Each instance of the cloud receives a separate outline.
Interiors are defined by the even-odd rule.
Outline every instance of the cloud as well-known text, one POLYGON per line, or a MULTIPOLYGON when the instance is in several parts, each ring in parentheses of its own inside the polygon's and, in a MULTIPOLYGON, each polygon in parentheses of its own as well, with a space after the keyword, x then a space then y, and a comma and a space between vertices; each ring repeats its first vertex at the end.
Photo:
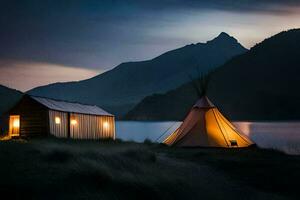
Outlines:
POLYGON ((2 0, 0 10, 0 59, 23 60, 50 63, 59 63, 65 66, 85 66, 86 68, 107 70, 122 62, 147 59, 152 58, 167 50, 184 45, 188 43, 205 41, 222 31, 231 31, 239 39, 239 32, 242 26, 244 31, 252 34, 243 36, 242 42, 247 41, 246 45, 251 45, 261 40, 266 34, 253 38, 252 32, 262 32, 250 23, 258 24, 268 18, 275 17, 272 23, 268 23, 264 28, 274 27, 278 30, 286 28, 290 21, 287 17, 299 11, 300 0, 150 0, 56 0, 2 0), (276 21, 278 16, 284 18, 284 22, 280 24, 276 21), (232 14, 232 18, 228 17, 228 13, 232 14), (251 23, 248 19, 255 19, 251 23), (255 18, 256 15, 263 18, 255 18), (231 21, 237 22, 234 25, 231 21))
POLYGON ((102 72, 99 71, 82 68, 66 66, 54 64, 38 62, 32 62, 14 61, 0 60, 0 84, 23 91, 26 91, 33 88, 37 86, 46 85, 52 83, 59 82, 76 81, 86 79, 97 75, 102 72))
MULTIPOLYGON (((237 0, 180 0, 165 0, 161 1, 159 0, 150 1, 152 5, 159 5, 156 7, 166 8, 168 7, 174 9, 174 8, 181 9, 193 8, 194 9, 215 9, 225 11, 248 12, 265 12, 276 13, 289 14, 289 8, 293 6, 300 6, 300 0, 237 0)), ((147 1, 143 1, 147 5, 147 1)))
POLYGON ((191 43, 204 42, 224 31, 235 37, 244 45, 249 48, 265 38, 284 30, 300 27, 300 0, 150 0, 55 0, 2 0, 0 8, 0 83, 20 90, 25 91, 34 87, 56 82, 73 81, 89 78, 113 67, 122 62, 150 59, 165 52, 191 43))

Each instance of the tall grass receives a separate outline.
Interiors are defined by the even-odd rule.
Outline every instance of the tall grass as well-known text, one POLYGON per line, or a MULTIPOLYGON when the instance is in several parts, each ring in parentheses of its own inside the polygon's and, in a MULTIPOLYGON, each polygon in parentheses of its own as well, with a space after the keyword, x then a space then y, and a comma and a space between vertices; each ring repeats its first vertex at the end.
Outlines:
POLYGON ((11 199, 221 199, 225 196, 237 199, 243 197, 245 192, 251 190, 249 198, 253 197, 276 198, 282 195, 288 197, 298 196, 295 183, 300 177, 300 173, 296 170, 300 165, 300 158, 288 156, 274 151, 260 150, 256 148, 246 149, 187 149, 171 148, 155 144, 141 144, 126 142, 100 141, 77 141, 49 138, 25 141, 10 141, 0 142, 0 156, 1 166, 0 191, 2 195, 10 195, 11 199), (272 191, 271 186, 277 189, 272 191), (281 184, 286 186, 280 188, 281 184))

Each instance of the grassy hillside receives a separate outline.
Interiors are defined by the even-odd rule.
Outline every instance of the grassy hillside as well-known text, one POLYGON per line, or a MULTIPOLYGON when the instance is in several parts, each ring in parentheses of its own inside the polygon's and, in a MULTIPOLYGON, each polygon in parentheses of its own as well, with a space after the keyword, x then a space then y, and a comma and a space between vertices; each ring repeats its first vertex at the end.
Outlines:
POLYGON ((218 37, 205 43, 200 43, 188 45, 165 53, 151 60, 136 62, 123 63, 109 71, 87 80, 77 82, 63 83, 58 83, 36 88, 28 92, 29 94, 74 101, 98 105, 117 115, 125 113, 143 98, 151 94, 159 92, 164 92, 177 87, 182 84, 189 81, 189 75, 195 76, 198 72, 205 72, 222 64, 234 56, 241 54, 247 51, 243 46, 239 44, 237 40, 222 32, 218 37))
POLYGON ((13 89, 0 85, 0 117, 2 113, 8 110, 19 101, 22 96, 22 94, 21 92, 14 89, 13 89))
POLYGON ((298 186, 300 161, 299 156, 289 156, 273 151, 263 150, 255 148, 243 149, 188 149, 170 148, 162 146, 130 143, 60 140, 56 139, 37 139, 28 141, 21 140, 17 141, 0 141, 0 158, 1 162, 0 169, 2 173, 0 181, 0 190, 2 197, 6 196, 10 199, 135 199, 222 199, 229 196, 233 199, 242 199, 246 194, 247 199, 291 199, 299 196, 298 186))
POLYGON ((196 101, 198 97, 197 92, 193 86, 190 82, 185 84, 174 90, 172 90, 164 94, 154 94, 145 98, 130 111, 125 115, 122 118, 126 120, 173 120, 178 121, 183 120, 184 116, 188 113, 192 106, 196 101))
MULTIPOLYGON (((300 120, 300 107, 296 105, 300 102, 300 93, 298 92, 300 84, 300 29, 296 29, 280 33, 263 41, 252 48, 244 54, 235 57, 217 69, 211 74, 211 78, 208 89, 208 96, 220 109, 223 112, 232 119, 245 120, 300 120)), ((191 82, 172 91, 159 95, 153 95, 144 99, 124 117, 127 119, 162 120, 179 120, 183 118, 198 97, 191 82)))

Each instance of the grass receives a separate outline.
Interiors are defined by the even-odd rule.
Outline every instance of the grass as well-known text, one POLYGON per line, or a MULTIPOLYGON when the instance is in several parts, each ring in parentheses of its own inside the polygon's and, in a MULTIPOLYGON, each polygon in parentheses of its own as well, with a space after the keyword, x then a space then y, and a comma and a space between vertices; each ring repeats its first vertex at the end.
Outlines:
POLYGON ((65 140, 50 138, 42 139, 0 141, 0 192, 2 197, 7 196, 11 199, 222 199, 226 198, 241 199, 297 199, 300 193, 297 188, 300 177, 300 156, 289 156, 276 151, 255 148, 241 149, 219 149, 197 148, 190 149, 178 148, 171 148, 147 141, 141 144, 117 141, 87 141, 65 140))

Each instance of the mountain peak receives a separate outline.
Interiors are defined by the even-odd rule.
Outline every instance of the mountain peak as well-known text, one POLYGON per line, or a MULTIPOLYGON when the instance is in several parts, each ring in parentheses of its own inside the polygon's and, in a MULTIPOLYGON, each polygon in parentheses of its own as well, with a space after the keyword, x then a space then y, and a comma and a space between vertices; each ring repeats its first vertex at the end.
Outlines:
POLYGON ((212 46, 222 46, 228 48, 238 47, 239 48, 244 52, 248 50, 240 44, 237 39, 236 39, 228 34, 224 32, 221 32, 217 37, 207 42, 206 44, 208 44, 212 46))
POLYGON ((217 37, 218 38, 232 38, 230 35, 225 32, 221 32, 217 37))
POLYGON ((238 42, 235 38, 224 32, 221 32, 217 37, 212 40, 211 40, 206 43, 221 43, 219 42, 226 43, 238 43, 238 42))

